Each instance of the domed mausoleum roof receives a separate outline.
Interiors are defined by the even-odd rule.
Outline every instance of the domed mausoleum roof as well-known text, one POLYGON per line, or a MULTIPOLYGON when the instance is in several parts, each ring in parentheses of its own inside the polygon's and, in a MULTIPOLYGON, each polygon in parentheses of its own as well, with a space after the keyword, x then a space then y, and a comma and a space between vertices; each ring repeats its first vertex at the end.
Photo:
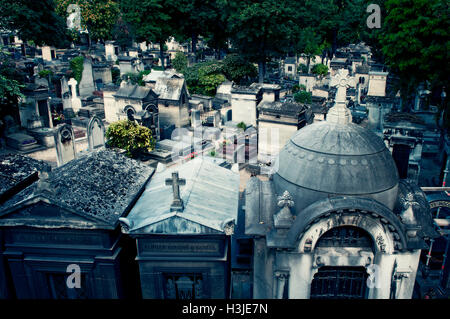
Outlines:
POLYGON ((352 123, 346 125, 323 122, 304 127, 295 134, 280 152, 277 175, 294 185, 318 191, 332 194, 359 195, 379 193, 392 188, 398 184, 398 176, 397 169, 390 153, 381 139, 369 130, 352 123))
POLYGON ((316 201, 331 196, 342 195, 368 197, 377 200, 392 209, 397 196, 398 174, 396 166, 390 152, 380 138, 370 130, 351 122, 351 117, 345 105, 345 92, 339 92, 339 101, 329 112, 325 121, 306 126, 295 133, 280 152, 273 180, 276 191, 281 195, 286 189, 293 197, 297 212, 316 201))

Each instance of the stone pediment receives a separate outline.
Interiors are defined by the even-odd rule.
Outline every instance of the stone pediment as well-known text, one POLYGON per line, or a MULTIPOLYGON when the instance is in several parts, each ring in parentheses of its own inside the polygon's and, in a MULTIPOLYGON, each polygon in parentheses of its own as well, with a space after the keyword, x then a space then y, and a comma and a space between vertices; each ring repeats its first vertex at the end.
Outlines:
POLYGON ((17 204, 4 211, 0 214, 0 226, 14 227, 15 226, 25 226, 37 228, 62 228, 85 229, 106 229, 111 227, 99 219, 89 218, 67 208, 62 207, 53 203, 44 197, 38 196, 24 201, 17 204))

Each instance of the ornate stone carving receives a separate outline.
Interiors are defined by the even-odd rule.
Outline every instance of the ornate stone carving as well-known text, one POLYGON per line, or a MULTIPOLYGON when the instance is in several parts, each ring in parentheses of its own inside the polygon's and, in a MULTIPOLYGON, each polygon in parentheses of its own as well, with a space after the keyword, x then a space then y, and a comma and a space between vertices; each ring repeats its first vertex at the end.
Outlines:
POLYGON ((292 197, 288 191, 286 191, 280 196, 278 196, 277 200, 277 204, 281 209, 278 213, 274 215, 274 224, 275 228, 283 229, 287 229, 291 227, 293 220, 294 219, 292 214, 290 208, 294 206, 294 202, 292 198, 292 197))

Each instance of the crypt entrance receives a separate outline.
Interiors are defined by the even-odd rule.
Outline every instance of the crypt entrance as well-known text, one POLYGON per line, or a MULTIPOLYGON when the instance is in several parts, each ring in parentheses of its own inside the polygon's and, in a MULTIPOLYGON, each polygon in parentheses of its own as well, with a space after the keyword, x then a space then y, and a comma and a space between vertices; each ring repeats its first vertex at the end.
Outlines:
POLYGON ((337 256, 339 254, 350 257, 353 255, 358 256, 363 252, 373 260, 373 242, 370 236, 367 232, 360 228, 352 226, 341 226, 330 229, 321 236, 317 242, 315 251, 317 251, 319 256, 315 258, 319 267, 313 277, 311 285, 310 299, 367 299, 368 295, 367 283, 368 273, 366 268, 362 265, 353 265, 351 258, 347 258, 346 264, 341 263, 343 258, 338 257, 342 260, 335 265, 321 265, 321 254, 337 256))

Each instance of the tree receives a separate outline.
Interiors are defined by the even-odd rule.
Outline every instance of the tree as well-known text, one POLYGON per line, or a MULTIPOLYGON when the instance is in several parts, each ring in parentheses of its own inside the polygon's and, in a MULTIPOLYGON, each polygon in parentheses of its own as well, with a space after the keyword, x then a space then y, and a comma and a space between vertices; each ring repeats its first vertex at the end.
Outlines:
POLYGON ((4 118, 4 116, 9 115, 16 117, 18 116, 18 106, 20 99, 24 97, 20 90, 24 87, 23 82, 23 75, 15 68, 15 64, 11 62, 9 55, 10 54, 0 49, 0 119, 4 118))
POLYGON ((175 9, 171 0, 143 0, 138 3, 134 0, 121 0, 121 8, 124 20, 132 25, 138 41, 147 41, 159 44, 161 61, 163 69, 165 68, 164 57, 164 46, 167 40, 175 33, 174 23, 172 16, 175 9))
POLYGON ((81 26, 88 30, 90 38, 94 40, 107 40, 112 39, 112 30, 118 19, 120 11, 118 2, 113 0, 55 0, 57 5, 56 8, 57 13, 62 17, 67 18, 69 14, 68 9, 69 5, 74 4, 79 6, 81 13, 81 26))
POLYGON ((447 1, 441 0, 387 0, 385 4, 387 12, 379 38, 386 62, 393 72, 399 75, 402 100, 406 101, 415 91, 418 84, 429 81, 431 88, 448 86, 448 76, 450 69, 448 52, 450 51, 450 41, 448 35, 450 24, 448 17, 450 13, 447 1))
POLYGON ((113 28, 113 38, 123 51, 125 51, 127 47, 129 47, 132 45, 133 39, 135 36, 134 31, 132 27, 129 23, 126 23, 121 15, 120 15, 116 23, 113 28))
POLYGON ((70 60, 69 64, 72 71, 72 75, 79 85, 80 83, 82 78, 82 74, 84 69, 84 58, 83 56, 79 56, 70 60))
POLYGON ((316 74, 322 77, 326 76, 328 73, 328 67, 325 65, 320 63, 315 65, 314 66, 311 71, 314 74, 316 74))
POLYGON ((301 90, 294 94, 294 100, 299 103, 310 104, 311 104, 312 100, 312 95, 311 93, 306 91, 301 90))
POLYGON ((174 0, 173 4, 176 9, 172 11, 172 16, 174 23, 174 36, 179 40, 191 39, 191 46, 194 56, 197 56, 196 46, 200 35, 207 35, 207 25, 215 23, 218 13, 215 9, 216 0, 174 0))
POLYGON ((65 21, 55 12, 55 4, 53 0, 44 0, 40 1, 30 0, 24 0, 6 1, 0 1, 0 29, 16 32, 19 37, 25 42, 31 40, 37 45, 48 45, 62 48, 68 46, 69 44, 65 21))
POLYGON ((251 63, 238 54, 228 54, 223 61, 223 72, 226 77, 230 80, 238 84, 243 84, 244 81, 250 79, 255 78, 258 74, 256 67, 251 63))
POLYGON ((126 150, 128 156, 136 156, 141 151, 149 151, 153 149, 155 145, 155 141, 149 128, 139 125, 132 121, 126 120, 111 123, 111 124, 108 128, 106 134, 108 141, 108 145, 126 150))
POLYGON ((263 83, 266 67, 266 63, 273 57, 282 56, 290 46, 290 34, 295 26, 294 19, 294 14, 296 7, 291 1, 284 0, 280 1, 274 0, 266 0, 260 1, 252 0, 240 1, 236 0, 229 2, 231 6, 231 12, 229 21, 232 38, 232 44, 241 54, 252 62, 258 63, 259 82, 263 83))
POLYGON ((188 61, 186 56, 181 52, 177 52, 174 59, 173 58, 172 64, 178 73, 179 72, 183 73, 184 71, 187 67, 188 61))
POLYGON ((216 92, 217 87, 227 79, 222 73, 222 63, 215 61, 199 63, 185 69, 184 73, 185 80, 187 85, 190 92, 196 94, 200 94, 213 96, 216 92))

